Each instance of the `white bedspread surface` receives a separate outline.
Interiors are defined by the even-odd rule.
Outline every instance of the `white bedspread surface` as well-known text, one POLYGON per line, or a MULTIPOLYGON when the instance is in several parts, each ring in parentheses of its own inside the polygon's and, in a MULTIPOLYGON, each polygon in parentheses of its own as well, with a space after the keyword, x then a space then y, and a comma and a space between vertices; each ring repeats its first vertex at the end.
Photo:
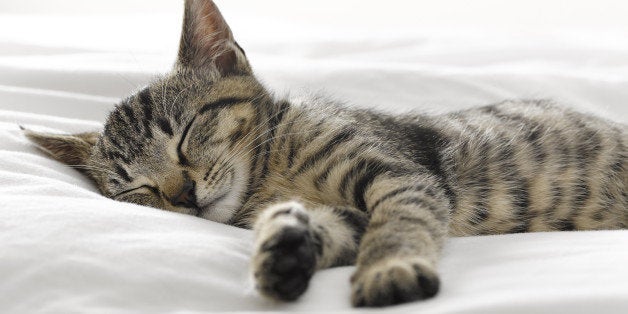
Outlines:
MULTIPOLYGON (((33 15, 0 11, 0 215, 0 313, 52 312, 57 313, 197 313, 211 311, 367 311, 351 309, 349 279, 352 266, 320 271, 313 278, 309 289, 299 301, 287 304, 270 302, 257 295, 248 274, 252 232, 199 219, 106 199, 76 171, 45 157, 25 140, 17 125, 58 132, 96 131, 113 104, 170 67, 176 52, 181 10, 175 0, 172 9, 157 14, 113 15, 33 15)), ((570 29, 550 32, 510 33, 502 30, 421 28, 406 23, 401 31, 378 27, 377 32, 361 30, 358 22, 318 29, 324 11, 300 18, 266 20, 265 13, 277 17, 276 8, 257 5, 255 11, 226 1, 223 10, 262 81, 281 95, 307 87, 359 105, 399 112, 414 110, 441 112, 513 98, 553 98, 565 104, 627 124, 628 115, 628 32, 615 28, 588 32, 570 29)), ((628 231, 523 234, 449 239, 440 266, 442 290, 435 299, 388 308, 390 312, 404 311, 420 313, 628 313, 628 231)))

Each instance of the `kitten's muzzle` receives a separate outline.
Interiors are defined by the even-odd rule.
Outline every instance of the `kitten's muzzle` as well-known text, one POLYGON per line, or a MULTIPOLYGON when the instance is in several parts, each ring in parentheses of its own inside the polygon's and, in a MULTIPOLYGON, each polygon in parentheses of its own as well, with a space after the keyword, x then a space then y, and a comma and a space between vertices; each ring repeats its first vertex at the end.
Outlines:
POLYGON ((198 208, 195 190, 196 182, 188 178, 187 177, 182 186, 180 192, 176 193, 174 197, 169 198, 170 203, 175 206, 179 206, 191 208, 198 208))

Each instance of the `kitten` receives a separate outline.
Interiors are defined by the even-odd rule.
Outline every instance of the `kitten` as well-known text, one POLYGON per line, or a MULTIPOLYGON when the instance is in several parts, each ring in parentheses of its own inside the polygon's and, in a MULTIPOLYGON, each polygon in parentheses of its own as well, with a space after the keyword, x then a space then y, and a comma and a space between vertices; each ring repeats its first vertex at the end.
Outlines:
POLYGON ((348 108, 320 98, 297 104, 273 98, 254 76, 248 61, 214 3, 208 0, 187 0, 178 58, 172 72, 117 105, 106 120, 103 132, 68 135, 43 134, 26 130, 26 136, 54 158, 76 168, 92 179, 105 196, 255 230, 256 238, 252 269, 260 293, 279 300, 294 300, 304 293, 315 270, 354 263, 358 266, 352 278, 352 303, 356 306, 381 306, 429 298, 440 290, 436 262, 446 236, 456 236, 561 230, 619 229, 628 226, 628 170, 626 166, 628 138, 626 126, 559 107, 548 101, 513 101, 442 115, 413 115, 395 116, 374 111, 348 108))

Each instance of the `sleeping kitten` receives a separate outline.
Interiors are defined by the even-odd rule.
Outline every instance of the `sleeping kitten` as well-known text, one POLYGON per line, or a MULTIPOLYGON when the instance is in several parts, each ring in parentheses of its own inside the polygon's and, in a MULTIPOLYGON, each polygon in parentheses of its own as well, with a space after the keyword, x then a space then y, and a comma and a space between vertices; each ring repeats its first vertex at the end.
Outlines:
POLYGON ((294 300, 304 293, 315 270, 354 263, 358 266, 352 278, 352 303, 356 306, 381 306, 429 298, 440 290, 436 264, 446 236, 456 236, 562 230, 620 229, 628 226, 628 135, 626 126, 559 107, 548 101, 513 101, 442 115, 412 115, 396 116, 368 110, 346 108, 329 100, 313 99, 299 104, 273 98, 254 76, 248 61, 214 3, 208 0, 187 0, 178 58, 172 72, 118 104, 107 119, 102 132, 67 135, 45 134, 25 131, 29 139, 54 158, 76 168, 92 179, 106 197, 191 215, 255 230, 256 238, 252 269, 260 293, 279 300, 294 300))

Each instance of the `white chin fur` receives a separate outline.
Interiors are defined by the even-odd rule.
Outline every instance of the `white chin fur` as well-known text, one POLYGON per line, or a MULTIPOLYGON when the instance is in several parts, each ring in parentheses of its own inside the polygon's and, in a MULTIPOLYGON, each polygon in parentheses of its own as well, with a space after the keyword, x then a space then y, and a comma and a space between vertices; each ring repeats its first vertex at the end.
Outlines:
POLYGON ((230 193, 230 195, 223 201, 217 204, 211 208, 206 209, 204 214, 201 216, 202 218, 221 223, 227 223, 231 218, 240 206, 239 197, 234 197, 231 195, 235 193, 230 193))
POLYGON ((213 221, 221 223, 227 223, 241 206, 242 204, 241 200, 249 177, 248 167, 244 166, 245 167, 235 167, 236 169, 232 185, 228 194, 223 200, 216 204, 211 208, 204 209, 204 214, 200 217, 213 221))

